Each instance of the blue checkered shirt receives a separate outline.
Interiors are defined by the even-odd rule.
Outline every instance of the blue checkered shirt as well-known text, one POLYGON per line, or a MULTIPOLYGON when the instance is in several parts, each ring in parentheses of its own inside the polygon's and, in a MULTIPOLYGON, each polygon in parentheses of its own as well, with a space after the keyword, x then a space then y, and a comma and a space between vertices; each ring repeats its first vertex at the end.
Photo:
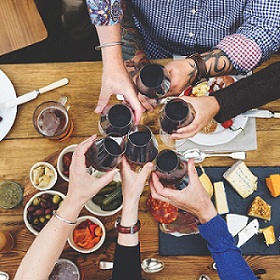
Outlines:
POLYGON ((191 0, 187 1, 177 0, 131 0, 133 7, 135 23, 140 33, 145 51, 148 57, 153 58, 164 58, 171 57, 175 54, 184 55, 189 55, 195 52, 203 52, 214 47, 222 49, 229 57, 237 70, 241 72, 247 72, 269 58, 271 54, 277 51, 280 46, 280 0, 203 0, 199 1, 191 0))

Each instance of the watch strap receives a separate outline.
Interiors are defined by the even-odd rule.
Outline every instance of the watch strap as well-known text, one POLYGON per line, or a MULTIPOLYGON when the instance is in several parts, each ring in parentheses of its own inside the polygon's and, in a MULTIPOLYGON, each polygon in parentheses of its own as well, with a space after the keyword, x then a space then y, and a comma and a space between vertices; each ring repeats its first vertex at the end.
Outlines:
POLYGON ((201 80, 201 79, 206 78, 207 78, 207 69, 206 64, 204 60, 201 56, 200 54, 196 53, 186 58, 190 58, 194 60, 196 65, 197 71, 197 75, 195 81, 192 83, 195 84, 201 80))
POLYGON ((141 223, 139 219, 137 221, 134 225, 130 226, 122 226, 120 223, 121 219, 119 216, 116 221, 115 226, 118 232, 124 234, 133 234, 139 231, 141 227, 141 223))

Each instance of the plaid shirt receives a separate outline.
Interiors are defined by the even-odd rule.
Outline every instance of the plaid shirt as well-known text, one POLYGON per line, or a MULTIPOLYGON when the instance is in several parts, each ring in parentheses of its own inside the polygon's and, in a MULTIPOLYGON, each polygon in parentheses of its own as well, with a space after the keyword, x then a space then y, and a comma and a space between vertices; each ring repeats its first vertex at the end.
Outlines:
MULTIPOLYGON (((217 0, 213 1, 209 0, 190 0, 186 1, 178 0, 131 0, 134 12, 134 21, 140 33, 145 52, 149 58, 162 58, 171 57, 175 54, 180 55, 189 55, 195 52, 201 53, 214 47, 223 50, 239 72, 245 73, 251 70, 259 64, 266 60, 275 52, 280 48, 280 0, 217 0)), ((89 2, 111 2, 108 0, 86 0, 89 2)))

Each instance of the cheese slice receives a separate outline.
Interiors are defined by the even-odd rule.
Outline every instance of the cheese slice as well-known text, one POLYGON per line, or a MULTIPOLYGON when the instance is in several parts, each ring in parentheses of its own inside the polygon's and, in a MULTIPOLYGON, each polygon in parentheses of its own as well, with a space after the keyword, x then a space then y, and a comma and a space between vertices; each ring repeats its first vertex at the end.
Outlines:
POLYGON ((215 182, 214 185, 215 203, 217 212, 220 214, 224 214, 229 212, 229 210, 226 195, 224 186, 223 182, 215 182))
POLYGON ((261 197, 257 196, 256 196, 251 205, 248 212, 248 215, 251 216, 263 219, 269 221, 270 221, 271 217, 271 206, 262 199, 261 197))
POLYGON ((260 229, 260 233, 263 233, 265 240, 267 246, 274 244, 276 241, 274 229, 275 228, 271 225, 263 229, 260 229))
POLYGON ((249 219, 249 217, 242 215, 230 213, 226 215, 226 219, 229 232, 231 233, 233 237, 236 235, 246 226, 249 219))
POLYGON ((280 174, 272 174, 267 178, 266 179, 266 184, 270 192, 270 194, 274 197, 276 197, 280 195, 280 174))
POLYGON ((204 168, 200 165, 200 169, 202 170, 202 174, 199 177, 199 179, 203 186, 206 190, 210 197, 210 199, 213 195, 213 185, 210 179, 206 173, 205 172, 204 168))
POLYGON ((223 175, 223 176, 231 185, 241 197, 245 198, 252 194, 257 188, 257 179, 258 179, 250 170, 245 164, 242 160, 238 161, 229 168, 223 175))

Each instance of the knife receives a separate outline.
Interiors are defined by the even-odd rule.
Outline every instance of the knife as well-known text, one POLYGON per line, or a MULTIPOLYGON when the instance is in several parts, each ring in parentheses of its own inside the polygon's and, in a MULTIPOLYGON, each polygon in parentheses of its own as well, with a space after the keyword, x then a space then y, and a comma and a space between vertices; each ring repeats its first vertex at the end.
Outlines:
POLYGON ((257 219, 254 219, 242 230, 238 233, 238 240, 237 247, 240 247, 245 243, 253 236, 259 232, 259 223, 257 219))
POLYGON ((273 112, 269 110, 263 110, 254 109, 250 110, 241 114, 242 115, 247 117, 264 118, 280 118, 280 113, 278 112, 273 112))
POLYGON ((68 84, 69 80, 67 78, 63 78, 63 79, 57 81, 39 89, 31 91, 31 92, 24 94, 16 98, 6 102, 0 104, 0 110, 2 110, 15 106, 19 105, 34 99, 40 94, 42 94, 57 88, 65 85, 68 84))

